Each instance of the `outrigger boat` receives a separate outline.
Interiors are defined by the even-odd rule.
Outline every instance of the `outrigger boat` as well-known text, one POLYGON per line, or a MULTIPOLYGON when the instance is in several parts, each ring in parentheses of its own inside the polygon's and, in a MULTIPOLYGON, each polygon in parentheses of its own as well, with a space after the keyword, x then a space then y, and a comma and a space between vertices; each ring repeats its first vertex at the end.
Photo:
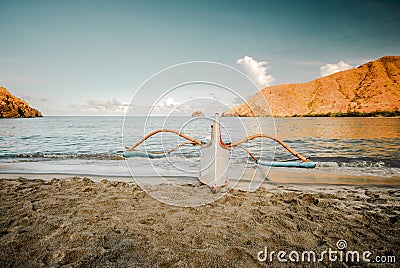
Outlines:
POLYGON ((219 116, 217 112, 212 126, 211 139, 207 144, 177 131, 170 129, 159 129, 148 134, 131 147, 127 147, 122 156, 126 158, 131 157, 137 157, 160 158, 168 156, 172 152, 185 145, 190 144, 194 146, 200 146, 201 153, 200 164, 201 169, 198 176, 199 183, 206 184, 215 194, 221 188, 228 184, 229 180, 226 174, 229 163, 231 148, 238 147, 246 151, 250 157, 256 164, 265 166, 278 167, 314 168, 316 168, 316 163, 312 162, 295 151, 278 138, 263 134, 257 134, 249 136, 239 141, 228 144, 224 144, 221 135, 219 116), (266 138, 274 140, 281 145, 288 151, 300 160, 296 162, 284 162, 262 161, 257 158, 249 151, 240 145, 256 138, 266 138), (169 132, 180 136, 188 141, 179 145, 171 150, 163 152, 157 152, 137 151, 136 148, 147 139, 156 134, 162 132, 169 132))

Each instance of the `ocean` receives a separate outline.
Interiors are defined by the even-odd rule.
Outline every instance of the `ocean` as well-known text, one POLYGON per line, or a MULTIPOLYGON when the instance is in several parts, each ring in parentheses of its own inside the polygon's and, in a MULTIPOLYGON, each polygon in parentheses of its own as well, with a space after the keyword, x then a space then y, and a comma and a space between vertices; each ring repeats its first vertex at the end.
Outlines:
MULTIPOLYGON (((121 157, 125 146, 131 146, 145 134, 162 127, 175 129, 202 141, 208 141, 212 120, 208 118, 176 117, 149 117, 95 116, 48 116, 43 118, 25 119, 0 119, 0 174, 24 174, 28 173, 51 174, 91 175, 121 177, 158 175, 167 176, 196 177, 199 171, 200 149, 190 145, 181 147, 166 158, 151 159, 135 157, 127 159, 121 157)), ((317 163, 316 169, 275 168, 271 169, 300 174, 337 174, 345 176, 357 176, 362 180, 363 176, 374 176, 378 178, 400 178, 400 118, 253 118, 221 117, 223 141, 231 142, 259 132, 277 136, 302 155, 317 163)), ((244 144, 249 151, 264 160, 289 161, 295 158, 273 141, 262 139, 244 144)), ((246 152, 238 148, 232 151, 229 172, 231 177, 238 177, 246 169, 261 168, 268 177, 269 168, 259 167, 250 160, 246 152)), ((171 149, 185 140, 167 133, 154 136, 141 145, 138 150, 158 151, 171 149)))

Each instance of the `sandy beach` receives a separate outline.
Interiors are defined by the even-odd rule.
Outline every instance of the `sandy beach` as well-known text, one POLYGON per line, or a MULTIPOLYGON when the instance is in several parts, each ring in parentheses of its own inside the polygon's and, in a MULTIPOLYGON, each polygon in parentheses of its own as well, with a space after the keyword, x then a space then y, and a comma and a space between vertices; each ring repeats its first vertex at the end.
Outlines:
MULTIPOLYGON (((74 177, 61 179, 41 180, 32 176, 28 178, 12 178, 3 176, 0 183, 0 267, 55 267, 59 266, 76 267, 253 267, 276 266, 281 264, 275 254, 272 261, 262 259, 266 246, 268 251, 281 251, 292 252, 314 251, 318 254, 327 249, 338 250, 337 240, 346 240, 346 248, 342 251, 372 251, 371 260, 378 256, 398 256, 400 249, 400 188, 393 186, 325 185, 267 183, 253 193, 232 189, 222 198, 210 204, 193 208, 170 206, 157 201, 133 183, 113 181, 74 177)), ((325 267, 341 267, 352 264, 365 265, 369 263, 349 261, 333 262, 325 258, 319 262, 299 262, 307 265, 325 267)), ((207 188, 188 185, 183 188, 193 192, 193 196, 211 194, 207 188)), ((152 189, 168 194, 173 194, 169 185, 154 185, 152 189)), ((284 267, 293 266, 297 263, 285 262, 284 267)))

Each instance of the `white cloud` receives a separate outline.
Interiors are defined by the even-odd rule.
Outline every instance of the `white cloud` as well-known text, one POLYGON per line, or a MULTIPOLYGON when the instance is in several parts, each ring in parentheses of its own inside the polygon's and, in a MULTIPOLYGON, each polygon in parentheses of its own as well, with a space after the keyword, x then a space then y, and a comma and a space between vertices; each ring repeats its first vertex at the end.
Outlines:
POLYGON ((327 64, 321 67, 320 66, 320 71, 321 77, 327 76, 338 72, 348 70, 352 68, 354 68, 349 64, 344 62, 344 61, 340 61, 336 64, 327 64))
POLYGON ((126 106, 121 102, 114 98, 113 99, 105 101, 89 99, 88 101, 87 99, 87 103, 89 110, 97 111, 112 112, 122 112, 126 106))
POLYGON ((172 97, 168 97, 163 103, 162 105, 165 107, 170 107, 172 108, 178 106, 179 104, 178 102, 174 101, 172 97))
POLYGON ((266 61, 260 61, 260 62, 250 56, 244 56, 244 57, 237 60, 237 64, 241 65, 247 75, 261 88, 263 88, 269 86, 275 79, 269 74, 267 74, 269 67, 267 66, 268 62, 266 61))
POLYGON ((76 105, 76 104, 69 106, 75 109, 78 109, 85 112, 96 113, 121 113, 125 112, 129 105, 130 104, 123 103, 118 100, 114 98, 113 99, 104 101, 102 100, 98 100, 90 99, 86 101, 86 105, 76 105))
POLYGON ((186 111, 190 108, 185 105, 181 105, 183 104, 176 101, 171 97, 168 97, 159 104, 153 106, 155 112, 162 112, 181 111, 186 111))

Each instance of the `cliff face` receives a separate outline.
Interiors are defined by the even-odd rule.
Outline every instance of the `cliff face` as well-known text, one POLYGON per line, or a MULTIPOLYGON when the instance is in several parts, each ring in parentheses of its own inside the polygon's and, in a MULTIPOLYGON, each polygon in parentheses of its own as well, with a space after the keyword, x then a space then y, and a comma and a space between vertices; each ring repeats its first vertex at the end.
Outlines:
POLYGON ((353 112, 370 113, 377 111, 396 111, 400 110, 400 56, 386 56, 375 61, 369 62, 353 69, 337 73, 305 83, 277 85, 265 88, 248 99, 247 102, 235 107, 230 110, 225 112, 222 116, 265 116, 271 114, 265 104, 264 97, 268 102, 273 116, 279 116, 310 115, 333 113, 349 113, 353 112))
POLYGON ((0 87, 0 118, 11 118, 34 117, 42 117, 42 114, 37 110, 29 106, 28 103, 14 96, 4 87, 0 87))

